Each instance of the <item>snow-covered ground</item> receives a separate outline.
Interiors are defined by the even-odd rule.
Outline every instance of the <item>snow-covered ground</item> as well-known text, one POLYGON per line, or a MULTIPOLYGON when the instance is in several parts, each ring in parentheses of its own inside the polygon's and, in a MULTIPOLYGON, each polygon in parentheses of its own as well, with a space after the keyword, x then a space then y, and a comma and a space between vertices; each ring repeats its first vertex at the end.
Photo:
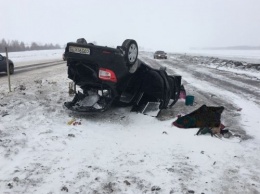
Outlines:
MULTIPOLYGON (((162 121, 142 114, 130 112, 130 108, 114 108, 101 114, 75 114, 63 108, 63 102, 72 98, 68 93, 68 86, 70 81, 67 77, 67 70, 65 64, 53 67, 50 71, 48 68, 12 76, 12 87, 13 91, 9 93, 5 76, 0 77, 0 193, 10 194, 17 193, 55 194, 60 193, 135 193, 228 193, 260 193, 260 123, 259 118, 260 106, 229 92, 225 93, 225 98, 233 102, 242 109, 237 114, 241 114, 241 125, 253 138, 238 143, 209 136, 194 136, 198 129, 182 129, 171 126, 176 117, 162 121)), ((61 52, 55 51, 39 51, 32 55, 26 52, 9 55, 17 63, 24 62, 26 58, 31 58, 27 61, 42 61, 47 56, 51 56, 51 60, 61 60, 61 52)), ((177 72, 195 86, 222 96, 222 89, 213 87, 189 76, 189 72, 177 72)), ((184 101, 179 101, 175 107, 183 113, 184 101)), ((196 107, 186 107, 187 113, 192 111, 196 107)), ((152 58, 152 54, 146 56, 152 58)))
POLYGON ((232 60, 243 61, 251 63, 260 63, 260 50, 209 50, 203 49, 205 50, 192 50, 184 52, 182 52, 190 55, 199 56, 207 56, 218 57, 224 59, 228 59, 232 60))
POLYGON ((191 62, 195 63, 199 65, 202 65, 208 68, 210 68, 231 72, 246 75, 250 77, 254 77, 258 79, 260 79, 260 63, 254 64, 255 63, 245 62, 247 60, 243 57, 244 61, 238 61, 240 60, 232 57, 229 58, 231 59, 226 59, 226 57, 220 57, 222 56, 217 57, 209 56, 204 56, 201 54, 196 54, 198 55, 192 54, 191 55, 185 54, 186 55, 180 54, 169 54, 169 57, 174 60, 176 59, 181 60, 183 60, 187 62, 191 62))
MULTIPOLYGON (((62 54, 64 53, 64 49, 54 49, 56 50, 51 50, 33 51, 14 52, 9 52, 8 55, 9 59, 10 59, 14 62, 15 66, 16 67, 26 65, 30 65, 36 63, 45 62, 62 60, 62 54)), ((0 53, 1 54, 6 57, 6 53, 0 53)))

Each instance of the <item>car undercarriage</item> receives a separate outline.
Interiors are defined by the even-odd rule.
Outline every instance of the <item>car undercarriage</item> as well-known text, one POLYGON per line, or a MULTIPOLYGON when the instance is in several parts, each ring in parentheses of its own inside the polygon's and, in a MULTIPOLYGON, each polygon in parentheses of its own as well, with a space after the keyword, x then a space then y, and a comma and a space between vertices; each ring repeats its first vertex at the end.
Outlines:
POLYGON ((69 42, 66 47, 64 55, 66 57, 68 69, 68 76, 75 84, 81 88, 81 91, 75 91, 75 95, 73 100, 63 104, 70 110, 82 112, 102 112, 108 109, 111 105, 124 106, 132 106, 133 111, 145 112, 146 109, 150 107, 157 107, 158 110, 164 109, 174 105, 179 97, 181 82, 181 76, 177 75, 168 75, 165 69, 155 69, 146 64, 138 58, 138 46, 135 40, 130 39, 126 39, 121 46, 114 48, 103 46, 94 45, 84 40, 86 39, 78 39, 77 42, 69 42))

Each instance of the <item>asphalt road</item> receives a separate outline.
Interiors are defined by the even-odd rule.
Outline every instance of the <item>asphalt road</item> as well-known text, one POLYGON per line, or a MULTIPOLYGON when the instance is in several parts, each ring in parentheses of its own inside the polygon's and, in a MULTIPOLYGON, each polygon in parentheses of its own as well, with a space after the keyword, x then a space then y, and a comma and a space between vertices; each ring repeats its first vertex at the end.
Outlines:
MULTIPOLYGON (((49 62, 44 62, 38 63, 40 62, 36 62, 33 64, 26 65, 20 66, 15 67, 17 66, 15 66, 14 74, 11 76, 17 77, 15 76, 22 73, 29 72, 34 70, 38 70, 44 68, 49 68, 53 66, 60 65, 66 63, 63 61, 53 61, 51 62, 47 61, 49 62)), ((5 72, 1 72, 0 75, 0 79, 7 76, 5 72)))

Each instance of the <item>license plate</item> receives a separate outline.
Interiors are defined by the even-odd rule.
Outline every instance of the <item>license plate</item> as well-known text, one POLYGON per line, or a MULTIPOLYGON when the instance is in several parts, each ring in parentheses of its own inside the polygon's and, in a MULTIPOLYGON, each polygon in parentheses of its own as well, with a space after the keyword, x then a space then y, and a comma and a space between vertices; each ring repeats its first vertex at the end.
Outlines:
POLYGON ((88 48, 79 47, 73 46, 69 46, 69 52, 75 53, 84 54, 90 55, 90 49, 88 48))

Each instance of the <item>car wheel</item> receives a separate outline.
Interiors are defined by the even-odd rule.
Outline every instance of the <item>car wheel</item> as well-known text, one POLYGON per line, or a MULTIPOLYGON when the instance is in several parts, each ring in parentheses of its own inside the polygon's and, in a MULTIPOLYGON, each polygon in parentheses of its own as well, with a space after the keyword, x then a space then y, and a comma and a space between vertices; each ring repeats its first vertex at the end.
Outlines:
POLYGON ((135 64, 136 60, 137 62, 138 52, 138 46, 135 40, 130 39, 126 39, 122 44, 123 49, 124 47, 125 53, 125 59, 128 66, 130 67, 135 64))
POLYGON ((11 64, 9 66, 9 71, 10 75, 14 73, 14 66, 15 65, 11 64))

